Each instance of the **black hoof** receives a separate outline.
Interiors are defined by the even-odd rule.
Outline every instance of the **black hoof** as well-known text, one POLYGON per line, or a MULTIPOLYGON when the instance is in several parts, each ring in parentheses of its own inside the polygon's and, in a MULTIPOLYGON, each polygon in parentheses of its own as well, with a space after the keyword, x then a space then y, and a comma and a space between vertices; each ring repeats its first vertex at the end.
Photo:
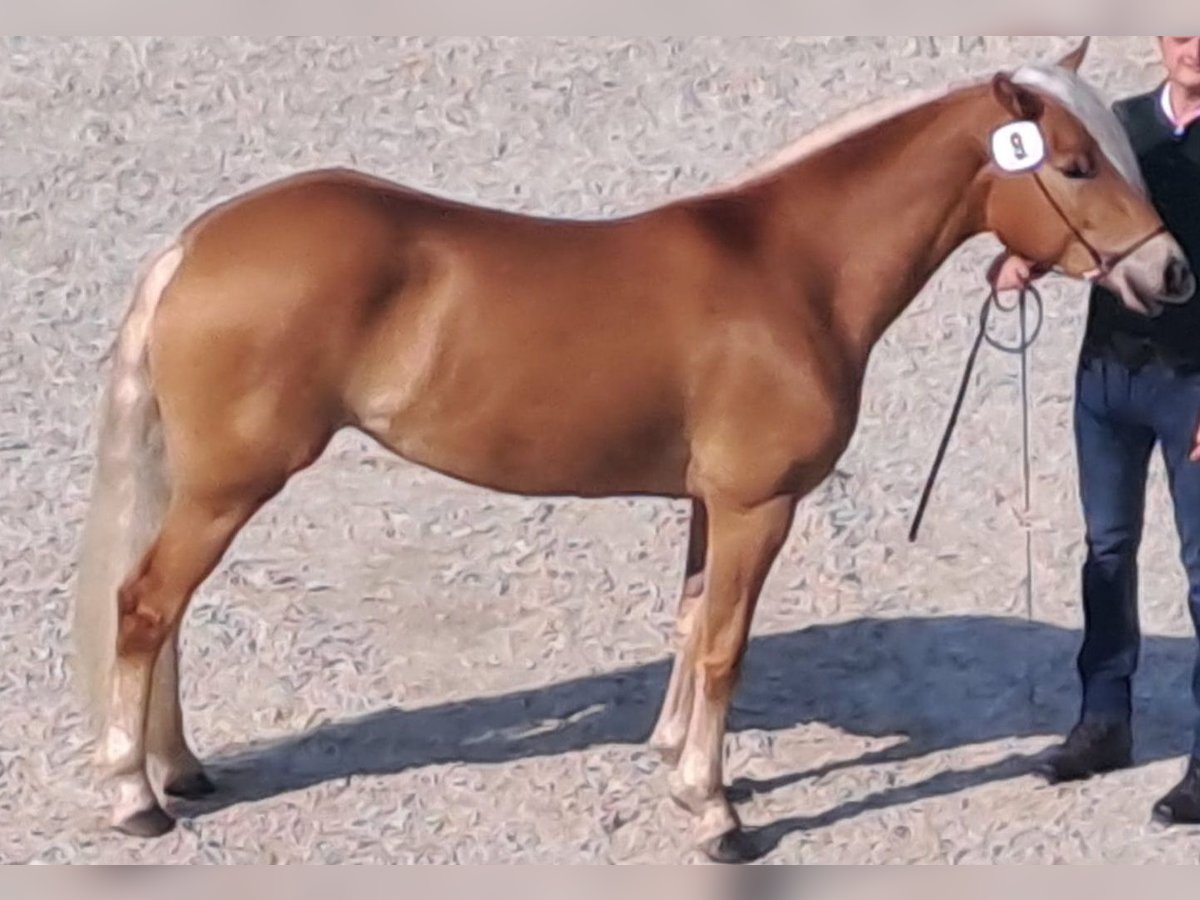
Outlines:
POLYGON ((763 855, 762 851, 743 829, 739 828, 725 833, 702 844, 700 849, 713 862, 725 864, 739 864, 755 861, 763 855))
POLYGON ((216 793, 217 787, 203 770, 174 779, 164 786, 164 792, 169 796, 186 800, 198 800, 216 793))
POLYGON ((152 838, 159 837, 168 833, 175 827, 175 820, 157 805, 133 814, 115 825, 116 830, 131 836, 145 838, 152 838))

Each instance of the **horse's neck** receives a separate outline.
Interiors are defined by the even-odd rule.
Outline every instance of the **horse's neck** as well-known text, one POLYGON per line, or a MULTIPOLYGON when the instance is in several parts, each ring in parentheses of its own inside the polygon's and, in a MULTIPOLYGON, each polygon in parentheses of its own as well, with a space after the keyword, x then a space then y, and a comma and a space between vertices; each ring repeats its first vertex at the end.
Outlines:
POLYGON ((817 284, 818 302, 829 302, 829 321, 855 354, 865 359, 871 347, 906 308, 934 272, 957 247, 984 228, 983 194, 978 178, 983 161, 977 136, 986 125, 976 91, 962 91, 912 110, 797 163, 778 175, 780 200, 793 208, 785 220, 796 223, 792 246, 800 248, 801 284, 817 284))

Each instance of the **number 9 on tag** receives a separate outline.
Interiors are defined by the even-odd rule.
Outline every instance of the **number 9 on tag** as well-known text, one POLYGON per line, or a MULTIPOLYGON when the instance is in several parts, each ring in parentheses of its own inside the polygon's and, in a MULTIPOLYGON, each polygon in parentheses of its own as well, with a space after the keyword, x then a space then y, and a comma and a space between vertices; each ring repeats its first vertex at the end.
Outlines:
POLYGON ((1002 170, 1011 173, 1032 171, 1041 165, 1045 158, 1045 143, 1039 126, 1033 121, 1017 121, 1002 126, 994 131, 991 138, 991 154, 994 163, 1002 170))

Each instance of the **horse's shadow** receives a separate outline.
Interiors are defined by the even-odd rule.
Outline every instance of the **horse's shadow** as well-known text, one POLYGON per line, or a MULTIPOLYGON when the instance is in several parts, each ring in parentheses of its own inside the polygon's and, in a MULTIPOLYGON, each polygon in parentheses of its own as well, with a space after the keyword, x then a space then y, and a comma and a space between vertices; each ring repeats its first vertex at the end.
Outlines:
MULTIPOLYGON (((1078 703, 1073 661, 1079 642, 1078 631, 986 615, 936 618, 863 619, 754 638, 731 719, 731 730, 759 729, 773 732, 816 721, 860 736, 902 738, 886 749, 761 781, 737 780, 732 788, 736 800, 838 769, 904 760, 947 749, 1003 739, 1058 734, 1070 726, 1078 703)), ((656 715, 669 666, 663 661, 508 694, 416 709, 394 708, 327 726, 282 741, 253 746, 210 762, 221 789, 216 796, 190 808, 198 815, 355 775, 390 774, 439 763, 498 763, 610 744, 639 744, 646 739, 656 715)), ((1138 685, 1136 757, 1142 764, 1188 752, 1194 716, 1189 690, 1196 643, 1186 638, 1145 637, 1138 685)), ((974 769, 943 771, 921 782, 875 793, 809 817, 776 822, 760 830, 760 843, 768 850, 793 831, 830 824, 863 812, 954 792, 1028 772, 1032 758, 1016 755, 974 769)))

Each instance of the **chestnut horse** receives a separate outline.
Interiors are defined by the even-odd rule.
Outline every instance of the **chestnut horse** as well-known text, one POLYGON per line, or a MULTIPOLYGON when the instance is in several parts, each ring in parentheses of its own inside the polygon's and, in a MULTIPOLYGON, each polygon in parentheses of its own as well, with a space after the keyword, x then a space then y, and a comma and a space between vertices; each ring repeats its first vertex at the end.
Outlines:
POLYGON ((826 477, 852 437, 870 350, 945 259, 971 235, 992 231, 1007 248, 1075 277, 1098 279, 1143 313, 1190 297, 1194 281, 1182 253, 1147 200, 1131 148, 1107 106, 1076 74, 1087 42, 1058 64, 1027 66, 813 136, 778 164, 742 182, 611 221, 568 221, 524 216, 447 201, 348 170, 307 172, 238 197, 202 214, 144 269, 118 339, 101 418, 98 461, 78 580, 76 635, 104 727, 98 753, 111 778, 114 826, 133 835, 156 836, 173 826, 154 791, 185 797, 214 789, 183 735, 177 672, 178 626, 190 599, 250 517, 320 455, 337 430, 356 427, 407 460, 478 486, 527 495, 690 498, 694 509, 678 620, 679 648, 652 743, 671 761, 670 793, 693 816, 696 844, 715 859, 738 859, 752 851, 723 789, 725 720, 761 587, 788 533, 796 503, 826 477))

